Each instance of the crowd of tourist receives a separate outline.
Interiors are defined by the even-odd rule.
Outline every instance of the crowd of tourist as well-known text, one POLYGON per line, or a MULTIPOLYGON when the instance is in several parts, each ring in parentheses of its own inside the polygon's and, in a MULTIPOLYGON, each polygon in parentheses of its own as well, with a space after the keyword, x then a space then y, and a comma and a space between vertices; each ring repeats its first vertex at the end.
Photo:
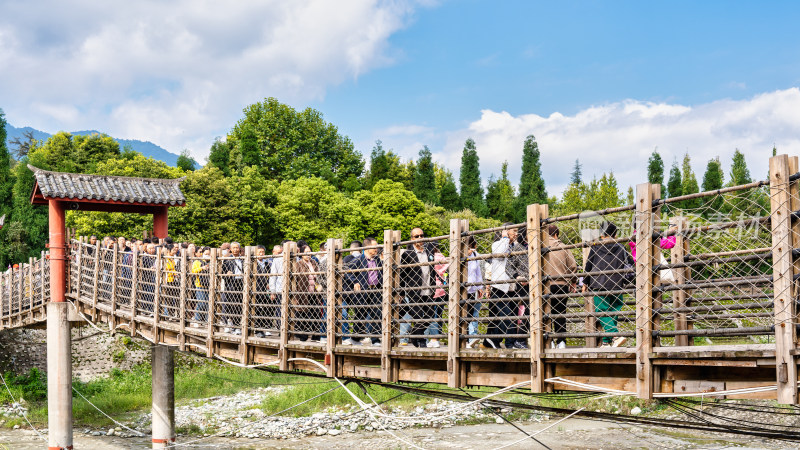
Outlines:
MULTIPOLYGON (((328 292, 328 253, 324 242, 315 252, 303 239, 294 242, 291 262, 284 261, 284 242, 273 246, 269 254, 262 244, 253 248, 251 260, 245 260, 243 247, 237 242, 225 243, 216 248, 174 241, 170 238, 130 239, 105 235, 98 247, 98 236, 91 236, 84 250, 88 264, 99 261, 101 299, 110 297, 114 265, 112 259, 117 248, 117 289, 121 299, 131 299, 134 292, 133 278, 137 270, 135 307, 138 314, 154 316, 156 289, 160 289, 161 319, 179 321, 181 296, 185 301, 186 317, 190 327, 208 327, 210 291, 215 290, 214 326, 224 333, 241 336, 244 293, 249 292, 250 331, 259 339, 279 334, 286 266, 290 268, 292 279, 288 302, 290 311, 289 331, 293 339, 326 343, 327 338, 328 292), (186 261, 187 287, 181 294, 182 261, 186 261), (212 255, 217 257, 217 274, 210 274, 212 255), (245 275, 250 272, 249 290, 245 289, 245 275), (156 263, 158 254, 162 257, 160 267, 156 263), (96 248, 106 249, 96 256, 96 248)), ((490 246, 484 245, 492 253, 481 255, 475 235, 466 236, 466 299, 462 300, 468 336, 467 348, 528 348, 530 322, 528 256, 525 229, 505 224, 495 233, 490 246)), ((543 259, 544 291, 552 321, 552 332, 558 335, 567 332, 566 312, 569 294, 581 291, 592 293, 596 312, 619 311, 623 304, 620 291, 630 280, 623 269, 631 267, 633 256, 615 239, 617 227, 607 222, 602 225, 599 238, 590 247, 584 268, 586 274, 599 273, 580 278, 575 258, 559 239, 559 228, 553 225, 548 226, 543 259)), ((395 265, 399 298, 393 317, 399 325, 400 346, 439 348, 443 337, 444 310, 449 301, 448 290, 450 259, 439 247, 440 240, 427 238, 421 228, 414 228, 395 265)), ((334 310, 340 315, 342 345, 380 346, 382 338, 382 311, 384 278, 382 248, 372 236, 361 241, 352 241, 341 261, 339 282, 333 286, 338 294, 339 303, 334 310)), ((625 338, 612 338, 618 332, 616 315, 597 317, 602 329, 611 336, 603 338, 602 345, 617 346, 624 344, 625 338)), ((567 340, 559 336, 550 342, 553 347, 564 348, 567 340)))

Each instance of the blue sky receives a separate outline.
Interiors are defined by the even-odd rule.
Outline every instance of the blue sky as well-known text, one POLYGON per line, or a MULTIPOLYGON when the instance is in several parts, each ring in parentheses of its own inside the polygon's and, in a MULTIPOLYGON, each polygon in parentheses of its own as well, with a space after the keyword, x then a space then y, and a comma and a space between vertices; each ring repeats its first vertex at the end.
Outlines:
POLYGON ((0 104, 13 126, 32 126, 45 131, 99 129, 122 138, 150 140, 176 153, 187 147, 197 159, 204 160, 214 136, 223 136, 241 116, 242 107, 271 95, 298 108, 316 107, 368 156, 375 138, 408 159, 427 143, 440 163, 457 173, 463 140, 471 136, 477 141, 484 179, 509 160, 511 180, 518 182, 521 147, 525 136, 533 133, 539 141, 549 193, 560 194, 575 158, 580 158, 589 177, 613 170, 623 186, 641 183, 648 154, 657 147, 668 163, 689 152, 696 172, 702 172, 708 159, 719 156, 727 170, 734 148, 744 151, 754 173, 763 173, 773 143, 781 152, 800 154, 800 39, 796 32, 800 2, 689 2, 373 1, 238 2, 235 6, 187 0, 167 3, 151 1, 97 5, 91 2, 0 3, 0 64, 15 69, 0 71, 0 104))

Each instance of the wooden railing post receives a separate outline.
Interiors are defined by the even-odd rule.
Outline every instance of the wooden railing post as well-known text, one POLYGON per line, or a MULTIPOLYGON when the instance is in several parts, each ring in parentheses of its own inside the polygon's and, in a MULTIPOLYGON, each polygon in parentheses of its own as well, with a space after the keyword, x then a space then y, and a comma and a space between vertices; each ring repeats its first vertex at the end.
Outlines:
POLYGON ((214 343, 215 324, 216 320, 215 315, 217 292, 218 249, 212 249, 211 254, 208 271, 209 276, 208 295, 208 302, 206 314, 207 323, 206 326, 207 331, 206 346, 206 354, 208 358, 212 358, 215 344, 214 343))
POLYGON ((449 256, 450 260, 448 271, 449 295, 448 300, 448 359, 447 363, 448 379, 448 386, 454 388, 461 388, 466 380, 462 380, 462 365, 460 352, 462 328, 461 319, 464 315, 461 301, 466 294, 462 287, 463 274, 466 273, 465 264, 461 261, 465 254, 462 236, 462 232, 469 229, 468 222, 460 219, 450 219, 450 225, 449 246, 450 252, 449 256))
POLYGON ((657 263, 658 248, 653 237, 657 215, 653 210, 653 202, 660 197, 660 185, 647 183, 637 185, 636 200, 636 249, 637 259, 635 268, 636 274, 636 371, 637 377, 636 382, 637 396, 642 399, 652 399, 654 390, 654 380, 652 362, 650 358, 653 347, 653 310, 654 298, 653 293, 655 274, 652 267, 657 263))
POLYGON ((117 287, 118 285, 117 278, 121 272, 118 270, 119 256, 118 246, 115 242, 113 249, 112 259, 111 288, 111 329, 115 328, 117 319, 116 314, 118 300, 117 297, 117 287))
POLYGON ((251 297, 252 255, 252 247, 248 246, 244 249, 243 276, 242 303, 242 315, 240 324, 241 338, 239 349, 241 363, 247 365, 248 363, 248 353, 247 341, 249 334, 249 326, 251 297))
POLYGON ((775 343, 777 382, 777 398, 779 403, 796 405, 798 392, 797 382, 798 378, 796 362, 792 354, 796 336, 794 314, 793 282, 794 266, 792 258, 792 241, 790 173, 790 163, 787 155, 780 155, 770 158, 770 191, 773 268, 775 343))
POLYGON ((291 275, 293 258, 296 248, 296 243, 291 241, 285 243, 283 247, 283 264, 281 306, 280 328, 279 355, 280 362, 279 364, 280 370, 289 370, 290 365, 288 360, 289 356, 287 347, 289 335, 289 299, 292 288, 292 280, 291 275))
POLYGON ((33 302, 34 294, 34 263, 35 259, 33 257, 29 257, 29 260, 27 272, 28 273, 27 278, 28 288, 26 293, 27 301, 28 320, 32 319, 33 302))
MULTIPOLYGON (((675 217, 673 223, 677 228, 676 243, 670 253, 670 260, 671 264, 685 263, 685 258, 689 251, 689 242, 684 233, 688 225, 688 220, 684 217, 675 217)), ((681 308, 690 306, 690 302, 688 299, 690 292, 684 288, 673 292, 673 308, 681 308)), ((675 313, 674 318, 675 331, 681 331, 693 329, 692 323, 689 319, 690 314, 684 313, 675 313)), ((679 285, 685 284, 691 277, 689 267, 676 268, 672 270, 675 275, 675 283, 679 285)), ((693 339, 686 335, 676 335, 675 340, 675 346, 688 346, 693 344, 693 339)))
POLYGON ((95 321, 97 317, 97 307, 99 286, 100 272, 100 264, 99 266, 101 245, 99 239, 94 248, 94 273, 92 299, 92 305, 91 316, 93 321, 95 321))
POLYGON ((153 333, 153 338, 154 344, 158 344, 161 339, 159 331, 159 327, 161 312, 161 285, 163 276, 162 275, 162 249, 157 249, 156 259, 154 268, 155 278, 154 280, 155 286, 153 305, 154 310, 153 333))
POLYGON ((136 330, 138 326, 137 317, 138 312, 137 305, 137 300, 139 284, 139 254, 138 247, 134 245, 132 250, 131 271, 131 287, 130 294, 131 296, 129 305, 131 318, 130 323, 130 332, 132 337, 135 337, 137 332, 136 330))
POLYGON ((46 270, 45 266, 49 263, 49 259, 47 259, 45 250, 41 252, 40 267, 40 303, 41 307, 45 307, 47 300, 45 299, 49 298, 49 294, 46 290, 47 283, 46 282, 46 270))
POLYGON ((544 294, 543 266, 544 262, 542 250, 546 244, 547 233, 541 222, 548 217, 549 212, 548 205, 533 204, 527 206, 527 235, 528 249, 530 328, 531 390, 535 393, 541 393, 547 390, 545 382, 545 363, 542 358, 545 351, 545 325, 544 321, 545 303, 543 298, 544 294))
POLYGON ((399 279, 398 272, 395 267, 400 261, 400 247, 395 248, 396 244, 401 241, 401 232, 396 230, 384 230, 384 246, 382 258, 383 273, 382 312, 382 343, 381 376, 382 382, 397 382, 399 378, 399 364, 397 360, 391 357, 391 351, 394 345, 395 320, 400 317, 395 305, 402 300, 399 291, 399 279))
POLYGON ((331 239, 327 239, 326 246, 327 255, 326 262, 326 329, 327 344, 326 342, 327 377, 331 377, 336 376, 338 369, 338 363, 335 353, 335 347, 337 342, 336 335, 336 320, 338 316, 338 299, 336 294, 337 288, 340 284, 337 276, 340 272, 338 270, 341 254, 336 252, 342 248, 343 244, 342 239, 331 239))
POLYGON ((181 249, 181 255, 180 266, 181 270, 180 274, 179 311, 179 326, 178 347, 180 351, 185 351, 185 341, 186 309, 188 282, 188 261, 187 249, 181 249))

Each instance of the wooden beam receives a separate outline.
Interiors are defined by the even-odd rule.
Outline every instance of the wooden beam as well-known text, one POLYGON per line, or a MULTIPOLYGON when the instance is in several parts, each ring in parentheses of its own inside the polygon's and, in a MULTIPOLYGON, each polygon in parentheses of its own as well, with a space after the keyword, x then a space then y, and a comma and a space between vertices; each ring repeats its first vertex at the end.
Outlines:
POLYGON ((243 272, 242 301, 242 315, 240 325, 241 336, 239 348, 239 358, 241 363, 247 365, 248 363, 247 359, 249 354, 247 340, 249 333, 250 308, 251 300, 252 266, 253 265, 252 250, 251 245, 244 248, 243 272))
POLYGON ((338 361, 336 355, 335 348, 337 343, 336 332, 337 319, 339 310, 339 299, 336 294, 339 283, 338 277, 341 254, 336 252, 342 248, 343 244, 342 239, 334 239, 332 238, 327 240, 326 245, 327 256, 326 261, 326 306, 327 310, 326 319, 327 340, 326 347, 326 359, 328 363, 327 372, 328 377, 336 376, 338 367, 338 361))
POLYGON ((280 366, 280 370, 289 370, 290 364, 288 360, 290 356, 287 347, 289 335, 289 298, 292 285, 292 279, 291 275, 292 267, 293 254, 296 250, 296 242, 286 242, 283 247, 283 272, 282 276, 283 282, 282 286, 281 307, 279 347, 280 366))
POLYGON ((111 313, 112 317, 116 317, 116 312, 118 300, 117 297, 117 293, 118 259, 119 252, 117 242, 114 243, 112 258, 111 291, 111 313))
POLYGON ((545 301, 544 303, 543 256, 542 249, 546 244, 547 231, 542 226, 542 220, 547 218, 549 213, 547 205, 532 204, 527 206, 527 229, 529 282, 530 331, 531 367, 531 392, 540 393, 547 391, 547 386, 545 382, 545 363, 541 358, 546 344, 544 336, 545 330, 544 315, 545 301))
POLYGON ((207 322, 206 326, 207 332, 207 338, 206 342, 207 352, 207 358, 213 357, 215 343, 214 339, 215 333, 217 286, 219 265, 218 262, 218 249, 212 249, 208 272, 209 274, 208 298, 207 315, 207 322))
POLYGON ((99 263, 101 244, 99 238, 95 246, 94 263, 94 277, 93 281, 92 302, 92 310, 91 317, 94 322, 97 317, 97 308, 98 296, 99 278, 100 268, 99 263))
POLYGON ((186 253, 186 249, 182 249, 181 254, 181 271, 180 275, 179 314, 179 334, 178 338, 179 348, 180 351, 185 351, 186 336, 185 332, 186 318, 186 308, 188 284, 188 258, 186 253))
POLYGON ((463 314, 461 306, 461 301, 465 293, 462 287, 464 267, 461 260, 464 255, 463 241, 461 237, 463 222, 459 219, 450 219, 450 226, 449 245, 450 251, 449 255, 450 261, 448 271, 449 282, 448 293, 448 358, 447 362, 448 386, 452 388, 461 388, 461 362, 460 357, 461 337, 461 318, 463 314))
POLYGON ((161 312, 161 296, 162 272, 163 268, 162 259, 162 249, 157 249, 155 265, 154 271, 155 275, 155 288, 153 304, 154 312, 153 330, 154 344, 158 344, 161 339, 161 335, 159 327, 161 312))
POLYGON ((381 331, 382 335, 381 344, 381 373, 380 378, 382 382, 394 382, 392 375, 394 362, 391 357, 391 351, 393 346, 392 337, 392 333, 393 325, 392 321, 393 311, 392 309, 393 301, 394 259, 394 239, 395 235, 393 230, 384 230, 384 236, 382 257, 383 279, 382 290, 381 331))
POLYGON ((794 264, 792 258, 792 243, 790 175, 789 160, 788 155, 779 155, 770 158, 770 189, 773 266, 774 313, 776 352, 777 394, 778 402, 786 404, 797 404, 797 370, 796 363, 791 351, 794 347, 795 339, 793 285, 794 264))
POLYGON ((637 185, 636 200, 636 245, 637 259, 635 267, 636 277, 636 366, 637 373, 636 386, 637 396, 642 399, 652 399, 654 388, 653 366, 649 356, 654 346, 652 336, 652 332, 654 328, 653 315, 653 291, 655 275, 653 268, 657 260, 659 247, 653 238, 653 234, 658 216, 657 211, 653 211, 653 202, 660 197, 660 185, 645 183, 637 185))
MULTIPOLYGON (((670 261, 672 264, 683 263, 685 257, 689 252, 689 241, 683 233, 676 234, 676 243, 670 253, 670 261)), ((690 302, 688 298, 690 294, 686 289, 681 289, 673 292, 673 306, 676 308, 686 307, 690 306, 690 302)), ((689 315, 685 313, 675 313, 673 320, 675 328, 677 331, 693 329, 693 324, 688 320, 689 315)), ((691 279, 691 269, 688 267, 672 269, 675 276, 675 280, 676 284, 680 285, 684 284, 691 279)), ((677 335, 674 342, 676 346, 686 346, 693 345, 694 340, 690 336, 684 335, 677 335)), ((674 217, 672 224, 676 226, 680 232, 684 230, 689 226, 686 217, 674 217)))
MULTIPOLYGON (((137 301, 139 281, 138 279, 139 275, 139 252, 136 245, 132 250, 132 261, 131 288, 130 311, 131 314, 130 329, 131 336, 136 336, 138 321, 137 301)), ((81 299, 80 292, 81 286, 79 277, 78 296, 76 298, 81 299)), ((79 261, 79 269, 82 273, 82 268, 79 261)), ((82 250, 79 254, 79 259, 82 252, 82 250)))

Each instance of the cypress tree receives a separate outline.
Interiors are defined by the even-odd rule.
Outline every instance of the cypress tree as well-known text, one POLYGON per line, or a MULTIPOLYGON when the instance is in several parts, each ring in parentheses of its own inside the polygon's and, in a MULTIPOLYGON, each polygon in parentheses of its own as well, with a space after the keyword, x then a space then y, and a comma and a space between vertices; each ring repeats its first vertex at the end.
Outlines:
POLYGON ((419 157, 414 178, 414 187, 413 191, 417 198, 425 203, 432 204, 436 204, 439 200, 439 196, 436 190, 435 181, 434 165, 432 159, 432 154, 426 145, 419 152, 419 157))
POLYGON ((677 197, 682 195, 682 182, 681 173, 680 169, 676 160, 674 160, 670 171, 670 175, 667 186, 668 190, 668 195, 671 199, 671 197, 677 197))
MULTIPOLYGON (((682 167, 682 191, 683 195, 687 195, 697 193, 699 192, 699 187, 694 173, 691 167, 691 161, 688 152, 684 156, 682 167)), ((701 199, 683 200, 683 208, 688 209, 698 208, 701 204, 701 199)))
POLYGON ((745 160, 744 154, 737 149, 736 148, 733 158, 730 176, 731 180, 729 185, 734 186, 746 184, 753 182, 745 160))
POLYGON ((453 211, 457 211, 461 209, 460 200, 454 178, 451 172, 447 171, 445 180, 441 188, 439 204, 447 210, 453 211))
MULTIPOLYGON (((706 170, 703 176, 702 187, 703 191, 713 191, 723 188, 723 173, 719 157, 709 160, 706 170)), ((722 209, 723 198, 717 194, 716 196, 706 197, 703 203, 704 210, 703 215, 708 217, 717 213, 722 209)))
POLYGON ((576 159, 575 162, 572 174, 571 175, 571 179, 570 184, 576 185, 580 185, 582 181, 582 166, 579 162, 579 159, 576 159))
POLYGON ((460 184, 460 189, 461 207, 469 209, 479 216, 486 216, 486 207, 484 201, 479 168, 479 159, 474 140, 469 137, 465 143, 462 155, 461 167, 459 180, 460 184))
POLYGON ((547 195, 544 181, 542 177, 540 158, 540 152, 538 148, 538 143, 533 135, 529 135, 525 140, 523 148, 522 171, 519 188, 519 195, 515 201, 513 219, 517 222, 524 222, 527 217, 527 205, 534 204, 542 204, 547 203, 547 195))
POLYGON ((507 174, 508 164, 506 160, 502 166, 500 179, 496 180, 491 176, 487 187, 486 203, 489 216, 493 218, 505 222, 513 219, 512 210, 514 199, 514 191, 507 174))
POLYGON ((648 168, 647 170, 649 183, 661 185, 662 197, 666 196, 666 189, 664 185, 664 165, 663 160, 656 148, 651 155, 648 161, 648 168))

